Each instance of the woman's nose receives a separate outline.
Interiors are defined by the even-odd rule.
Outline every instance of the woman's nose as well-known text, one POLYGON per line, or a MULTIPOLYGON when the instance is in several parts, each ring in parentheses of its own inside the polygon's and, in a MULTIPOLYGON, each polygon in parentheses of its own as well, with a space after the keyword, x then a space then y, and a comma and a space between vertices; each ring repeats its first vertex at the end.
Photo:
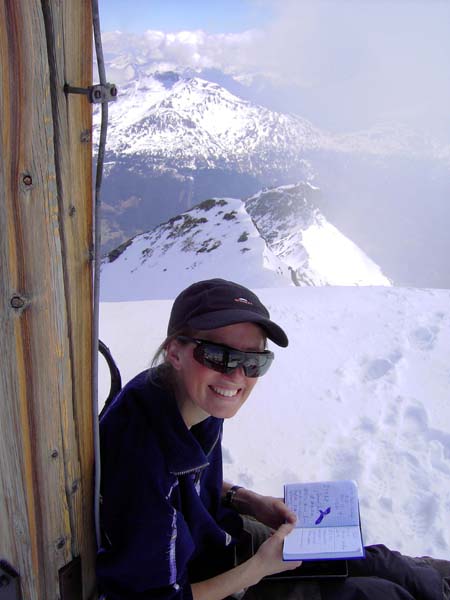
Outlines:
POLYGON ((229 373, 227 375, 231 380, 236 381, 241 380, 241 379, 246 377, 242 366, 238 366, 238 367, 234 369, 229 373))

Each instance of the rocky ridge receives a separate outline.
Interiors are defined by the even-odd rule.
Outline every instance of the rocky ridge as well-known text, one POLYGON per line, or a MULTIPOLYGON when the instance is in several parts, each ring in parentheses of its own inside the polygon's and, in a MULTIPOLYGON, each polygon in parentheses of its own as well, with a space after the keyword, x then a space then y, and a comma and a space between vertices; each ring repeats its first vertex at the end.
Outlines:
POLYGON ((176 216, 149 232, 136 236, 109 254, 102 265, 102 296, 104 300, 123 300, 173 297, 182 288, 197 280, 216 276, 233 279, 253 288, 311 285, 391 285, 377 266, 355 245, 330 224, 315 206, 314 201, 320 191, 306 182, 263 191, 248 199, 216 198, 208 199, 186 212, 176 216))

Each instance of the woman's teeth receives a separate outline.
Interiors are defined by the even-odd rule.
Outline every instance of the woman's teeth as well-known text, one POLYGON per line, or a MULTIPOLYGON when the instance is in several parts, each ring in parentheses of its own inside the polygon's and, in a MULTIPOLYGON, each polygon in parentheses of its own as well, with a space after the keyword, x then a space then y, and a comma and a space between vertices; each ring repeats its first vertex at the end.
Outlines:
POLYGON ((222 396, 231 398, 232 397, 236 396, 238 392, 238 390, 232 390, 219 388, 212 386, 210 386, 213 391, 218 394, 222 396))

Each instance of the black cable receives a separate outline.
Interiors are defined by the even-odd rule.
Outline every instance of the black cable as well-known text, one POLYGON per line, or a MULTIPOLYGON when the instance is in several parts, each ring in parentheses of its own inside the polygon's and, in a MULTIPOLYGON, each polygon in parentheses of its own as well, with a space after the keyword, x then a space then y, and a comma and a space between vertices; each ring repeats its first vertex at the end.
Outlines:
MULTIPOLYGON (((101 237, 101 219, 100 215, 101 201, 101 191, 107 131, 108 115, 108 102, 102 102, 101 107, 101 125, 96 169, 95 192, 93 223, 94 230, 93 255, 93 310, 92 333, 92 382, 93 418, 95 469, 94 500, 94 516, 97 547, 101 547, 100 517, 100 482, 101 478, 98 400, 98 359, 99 337, 99 309, 100 287, 100 259, 101 237)), ((94 39, 100 84, 106 85, 106 73, 102 47, 98 0, 92 0, 92 8, 94 39)))
POLYGON ((109 393, 101 412, 98 419, 102 418, 110 404, 120 391, 122 387, 121 374, 108 347, 99 339, 99 351, 104 358, 108 366, 111 380, 109 393))

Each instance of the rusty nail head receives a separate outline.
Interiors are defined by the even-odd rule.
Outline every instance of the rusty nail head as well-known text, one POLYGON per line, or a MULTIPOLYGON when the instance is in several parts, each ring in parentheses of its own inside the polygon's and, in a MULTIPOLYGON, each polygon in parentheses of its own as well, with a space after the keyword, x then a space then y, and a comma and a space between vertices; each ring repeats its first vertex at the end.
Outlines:
POLYGON ((57 542, 56 544, 56 548, 58 549, 62 549, 65 545, 66 542, 64 538, 60 538, 57 542))
POLYGON ((56 458, 59 456, 58 450, 54 449, 51 454, 51 457, 55 459, 56 458))
POLYGON ((91 137, 91 133, 89 129, 85 130, 83 130, 80 135, 80 140, 82 143, 86 143, 90 141, 91 137))
POLYGON ((25 300, 21 297, 17 295, 16 295, 12 297, 10 301, 11 306, 15 309, 19 309, 24 307, 25 305, 25 300))
POLYGON ((29 186, 31 186, 33 182, 32 179, 31 175, 27 174, 23 176, 23 181, 24 185, 29 186))

